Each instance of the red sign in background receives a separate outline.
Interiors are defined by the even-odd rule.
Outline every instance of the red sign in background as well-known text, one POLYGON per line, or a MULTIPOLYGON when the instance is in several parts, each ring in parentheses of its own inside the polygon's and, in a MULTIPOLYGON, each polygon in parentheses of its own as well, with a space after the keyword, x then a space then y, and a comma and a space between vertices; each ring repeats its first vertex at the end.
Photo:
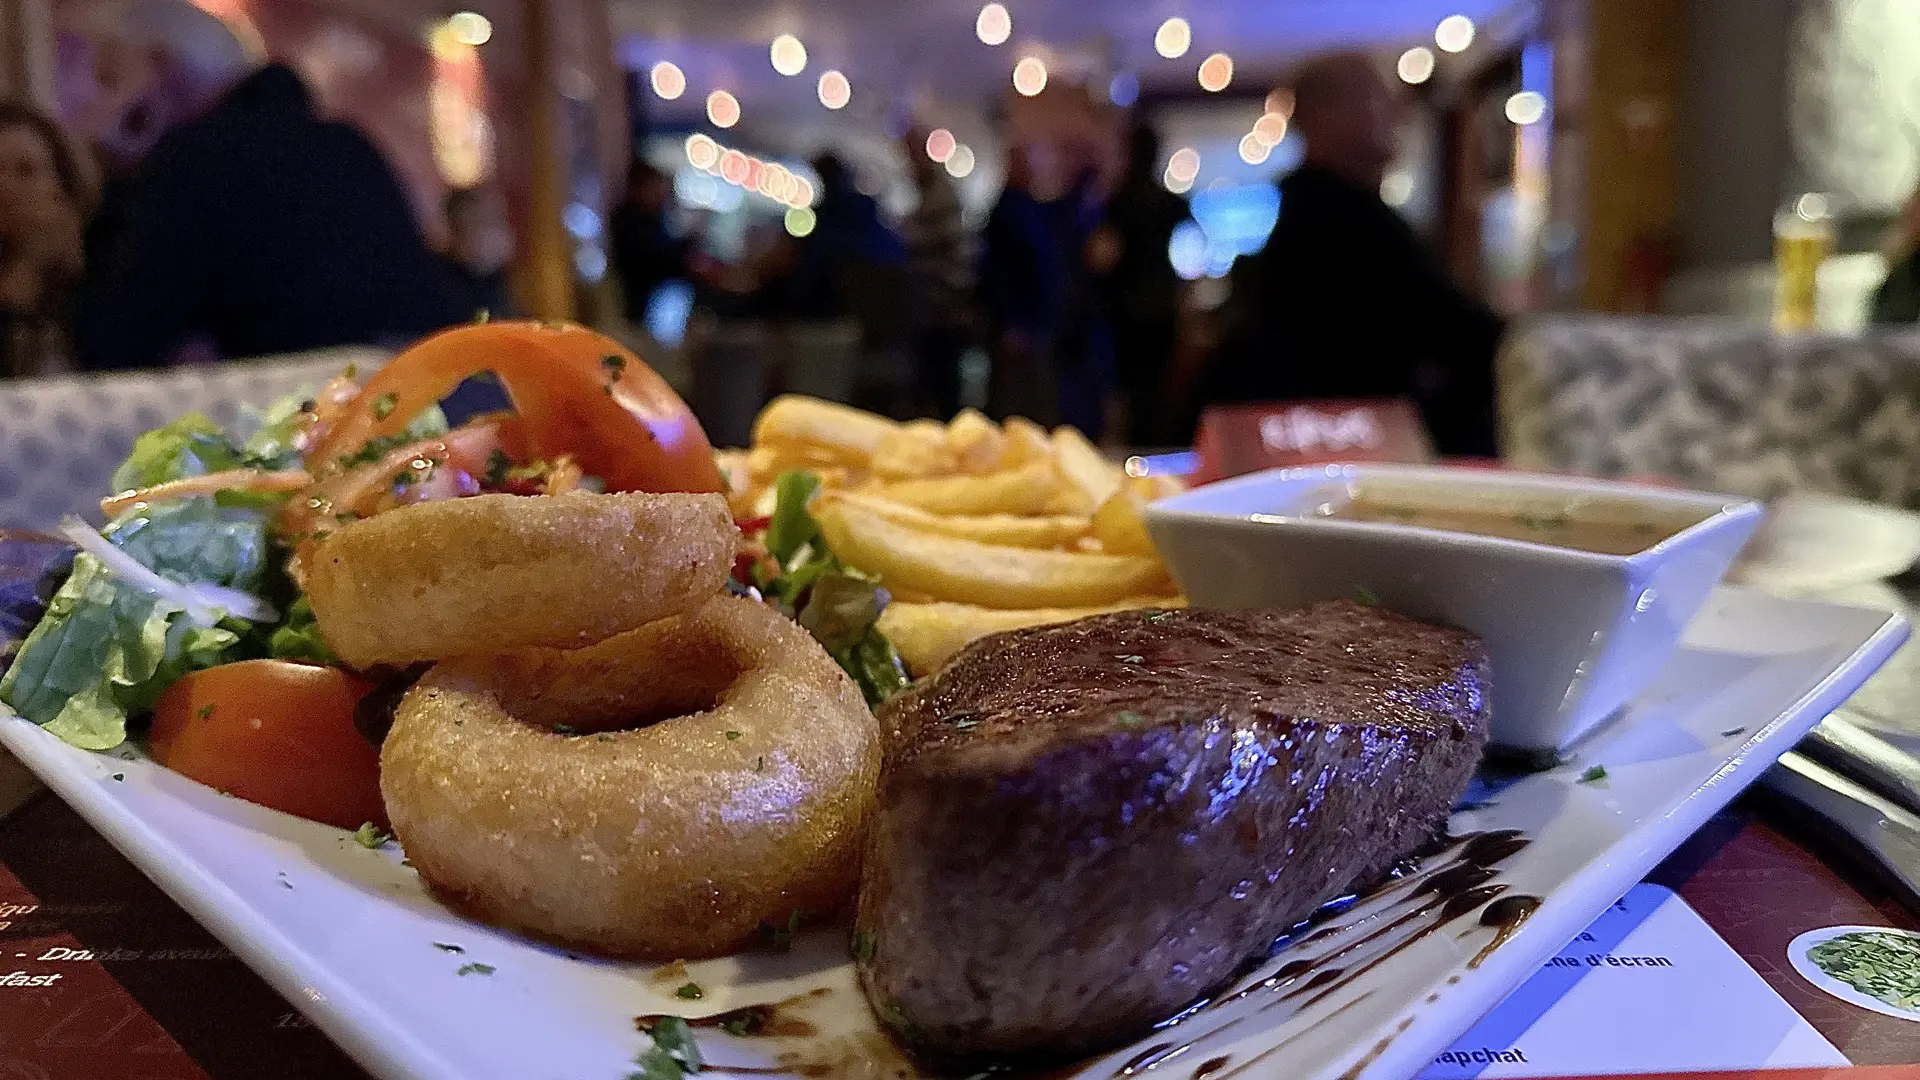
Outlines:
POLYGON ((1270 468, 1341 461, 1423 463, 1433 460, 1433 448, 1415 404, 1400 399, 1282 402, 1213 407, 1202 416, 1195 445, 1201 464, 1192 481, 1204 483, 1270 468))

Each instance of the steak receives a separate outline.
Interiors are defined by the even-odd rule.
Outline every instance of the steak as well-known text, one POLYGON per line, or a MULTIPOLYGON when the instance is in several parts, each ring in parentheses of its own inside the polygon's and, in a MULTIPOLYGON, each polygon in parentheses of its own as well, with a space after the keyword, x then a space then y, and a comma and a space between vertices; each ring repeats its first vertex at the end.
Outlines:
POLYGON ((1122 1042, 1229 983, 1277 939, 1328 901, 1379 878, 1435 834, 1470 781, 1488 736, 1488 658, 1477 637, 1339 600, 1296 611, 1133 611, 987 637, 880 710, 889 745, 858 898, 854 951, 865 991, 878 1013, 914 1051, 939 1059, 1080 1055, 1122 1042))

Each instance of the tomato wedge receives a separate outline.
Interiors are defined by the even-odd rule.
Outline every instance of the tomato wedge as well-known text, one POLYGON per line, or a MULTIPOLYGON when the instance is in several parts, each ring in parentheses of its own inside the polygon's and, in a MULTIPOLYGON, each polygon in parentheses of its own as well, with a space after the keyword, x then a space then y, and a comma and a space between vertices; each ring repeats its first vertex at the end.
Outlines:
POLYGON ((149 753, 159 763, 210 787, 270 808, 349 830, 369 821, 384 825, 386 817, 379 789, 379 752, 354 728, 354 708, 374 684, 339 668, 272 660, 251 660, 211 668, 186 675, 166 690, 155 705, 149 753))
POLYGON ((491 322, 460 327, 429 337, 400 354, 369 381, 308 457, 318 468, 357 451, 374 438, 398 434, 412 418, 476 373, 493 372, 511 397, 532 456, 549 460, 570 453, 586 474, 604 479, 609 491, 710 492, 725 490, 707 437, 687 405, 658 374, 617 341, 584 327, 530 322, 491 322))

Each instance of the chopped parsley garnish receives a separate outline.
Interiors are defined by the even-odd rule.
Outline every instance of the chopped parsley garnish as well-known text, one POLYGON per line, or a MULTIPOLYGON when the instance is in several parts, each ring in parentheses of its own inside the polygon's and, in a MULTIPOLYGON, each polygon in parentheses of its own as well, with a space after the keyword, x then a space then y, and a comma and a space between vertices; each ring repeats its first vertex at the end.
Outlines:
POLYGON ((360 826, 352 835, 353 839, 362 846, 371 850, 376 850, 384 846, 393 839, 391 835, 380 830, 370 821, 360 826))
POLYGON ((602 358, 601 365, 607 370, 610 378, 616 381, 623 375, 626 365, 625 357, 615 354, 610 354, 602 358))
POLYGON ((678 1080, 683 1076, 698 1073, 705 1066, 690 1026, 682 1017, 667 1016, 656 1019, 649 1032, 653 1046, 635 1058, 639 1070, 629 1074, 626 1080, 678 1080))
POLYGON ((349 512, 338 513, 334 515, 336 522, 342 524, 353 522, 361 519, 361 515, 356 512, 348 511, 349 512))
POLYGON ((1380 601, 1377 595, 1371 590, 1363 586, 1354 589, 1354 601, 1366 606, 1375 607, 1380 606, 1380 601))
POLYGON ((215 708, 214 704, 210 703, 201 707, 197 713, 198 718, 204 720, 209 718, 213 715, 215 708))
POLYGON ((493 974, 497 968, 488 964, 476 962, 471 962, 461 966, 455 973, 460 976, 475 974, 484 976, 493 974))
POLYGON ((851 955, 858 963, 867 964, 873 960, 877 950, 877 937, 869 931, 857 930, 852 935, 850 946, 851 955))
POLYGON ((464 947, 456 944, 441 942, 433 942, 434 947, 443 952, 455 954, 460 954, 465 952, 464 947))
POLYGON ((570 736, 578 733, 576 728, 570 725, 563 723, 557 723, 552 726, 552 732, 557 735, 570 736))
POLYGON ((685 1000, 701 1000, 704 996, 704 990, 693 982, 688 982, 679 987, 675 992, 676 997, 685 1000))
POLYGON ((762 922, 758 928, 759 934, 768 945, 777 951, 784 952, 789 950, 801 924, 803 914, 798 908, 791 910, 784 926, 777 926, 769 922, 762 922))
POLYGON ((343 469, 348 469, 364 464, 376 462, 391 452, 414 441, 408 434, 402 433, 393 435, 377 437, 368 441, 361 449, 351 454, 342 456, 336 459, 336 463, 343 469))
POLYGON ((1157 625, 1164 622, 1173 616, 1173 612, 1169 611, 1154 611, 1147 613, 1144 617, 1145 621, 1150 624, 1157 625))
POLYGON ((1127 654, 1125 655, 1120 655, 1115 658, 1118 662, 1126 664, 1141 664, 1145 662, 1144 656, 1137 654, 1127 654))
POLYGON ((388 392, 380 395, 373 401, 372 412, 376 419, 383 420, 389 417, 398 405, 398 394, 394 392, 388 392))
POLYGON ((1122 711, 1115 715, 1116 722, 1126 727, 1138 727, 1146 725, 1149 721, 1146 717, 1138 713, 1130 711, 1122 711))
POLYGON ((485 480, 489 485, 498 486, 507 483, 509 471, 513 468, 511 460, 503 450, 496 448, 489 453, 486 465, 485 480))
POLYGON ((729 741, 738 740, 742 735, 741 731, 734 730, 728 730, 724 732, 725 738, 729 741))
POLYGON ((1577 781, 1584 784, 1597 782, 1606 779, 1608 775, 1606 768, 1600 765, 1596 765, 1583 772, 1577 781))
POLYGON ((977 726, 982 722, 978 719, 974 718, 969 718, 952 721, 952 725, 955 729, 964 730, 977 726))
POLYGON ((748 1037, 757 1036, 764 1032, 772 1013, 771 1008, 763 1005, 747 1007, 730 1011, 719 1018, 719 1025, 722 1030, 735 1037, 748 1037))

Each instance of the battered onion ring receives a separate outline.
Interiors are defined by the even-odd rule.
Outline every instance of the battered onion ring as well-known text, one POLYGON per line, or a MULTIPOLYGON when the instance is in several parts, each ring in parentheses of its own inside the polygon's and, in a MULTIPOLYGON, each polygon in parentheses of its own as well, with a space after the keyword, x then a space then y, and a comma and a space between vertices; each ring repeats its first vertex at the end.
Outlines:
POLYGON ((749 943, 764 922, 783 927, 794 912, 829 913, 847 900, 856 884, 861 842, 874 801, 881 752, 879 727, 853 683, 803 629, 764 604, 723 595, 690 612, 575 652, 543 650, 441 663, 405 696, 382 752, 381 788, 392 825, 419 874, 449 905, 487 922, 571 947, 613 956, 662 960, 722 955, 749 943))
POLYGON ((739 540, 724 496, 716 494, 575 494, 554 497, 488 495, 405 506, 347 525, 319 543, 307 570, 306 590, 321 632, 339 658, 356 668, 498 653, 529 647, 573 647, 603 640, 666 616, 691 609, 723 589, 739 540))

